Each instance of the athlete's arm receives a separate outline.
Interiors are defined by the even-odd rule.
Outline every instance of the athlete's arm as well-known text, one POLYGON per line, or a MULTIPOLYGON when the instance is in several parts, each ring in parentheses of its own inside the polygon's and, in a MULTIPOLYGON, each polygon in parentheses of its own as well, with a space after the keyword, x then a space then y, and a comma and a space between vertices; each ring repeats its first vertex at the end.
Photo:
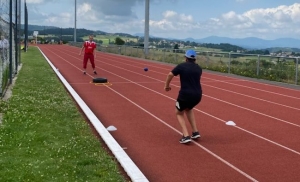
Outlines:
POLYGON ((164 89, 166 91, 170 91, 171 90, 170 83, 174 76, 172 72, 169 72, 169 74, 167 76, 164 89))
POLYGON ((96 57, 96 51, 95 51, 97 47, 95 42, 95 48, 94 46, 93 53, 95 59, 96 57))
POLYGON ((84 44, 83 45, 79 54, 80 56, 82 52, 85 47, 84 44))

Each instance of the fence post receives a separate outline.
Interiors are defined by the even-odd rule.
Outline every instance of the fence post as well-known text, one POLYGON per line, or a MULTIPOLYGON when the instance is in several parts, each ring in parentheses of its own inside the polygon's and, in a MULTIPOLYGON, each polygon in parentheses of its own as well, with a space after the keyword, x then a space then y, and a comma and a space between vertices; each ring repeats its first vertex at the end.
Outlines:
POLYGON ((296 69, 295 82, 296 86, 298 83, 298 68, 299 64, 298 60, 299 62, 299 57, 297 57, 296 60, 296 69))
POLYGON ((208 68, 208 64, 209 60, 208 55, 209 57, 208 52, 207 50, 206 53, 206 68, 208 68))
POLYGON ((231 71, 230 69, 231 65, 231 53, 229 53, 229 60, 228 69, 228 73, 232 72, 231 71))
POLYGON ((165 62, 165 58, 166 48, 164 48, 163 51, 163 62, 165 62))
POLYGON ((260 55, 258 55, 257 68, 257 74, 256 72, 257 76, 259 76, 260 62, 260 55))

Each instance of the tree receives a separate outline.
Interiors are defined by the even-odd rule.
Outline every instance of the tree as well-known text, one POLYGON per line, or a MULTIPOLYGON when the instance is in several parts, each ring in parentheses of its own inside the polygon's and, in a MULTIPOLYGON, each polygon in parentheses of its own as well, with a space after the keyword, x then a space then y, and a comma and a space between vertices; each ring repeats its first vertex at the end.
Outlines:
POLYGON ((119 37, 116 37, 115 40, 115 44, 120 45, 124 45, 125 43, 125 41, 119 37))
POLYGON ((179 49, 179 45, 177 44, 175 44, 174 47, 174 49, 179 49))
POLYGON ((269 50, 265 50, 264 53, 264 55, 269 55, 270 54, 269 50))

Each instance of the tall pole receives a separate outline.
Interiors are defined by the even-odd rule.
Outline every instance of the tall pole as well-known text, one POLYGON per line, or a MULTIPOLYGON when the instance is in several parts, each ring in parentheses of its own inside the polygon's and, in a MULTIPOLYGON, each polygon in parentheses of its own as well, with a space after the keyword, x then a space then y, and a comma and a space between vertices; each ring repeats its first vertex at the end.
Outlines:
POLYGON ((144 49, 145 55, 148 55, 149 49, 148 51, 149 37, 149 0, 145 0, 145 22, 144 37, 144 49))
POLYGON ((27 6, 26 0, 24 0, 24 52, 27 52, 27 46, 28 42, 27 44, 28 38, 27 36, 28 32, 28 20, 27 22, 28 17, 27 6))
POLYGON ((19 43, 19 47, 18 62, 20 65, 21 61, 21 52, 20 54, 21 50, 21 1, 19 1, 19 10, 18 8, 19 14, 19 21, 18 19, 19 23, 19 26, 18 31, 19 29, 18 37, 19 35, 19 41, 18 39, 19 43))
POLYGON ((13 46, 12 48, 13 40, 13 17, 12 12, 13 10, 12 5, 13 7, 13 2, 14 1, 10 0, 9 11, 10 22, 9 35, 9 75, 10 73, 9 78, 9 83, 12 84, 12 57, 13 54, 12 50, 13 46))
POLYGON ((74 42, 76 42, 76 29, 77 15, 77 0, 75 0, 75 20, 74 24, 75 22, 74 31, 74 42))
POLYGON ((18 51, 19 53, 18 44, 19 46, 18 37, 18 0, 15 0, 15 25, 14 29, 15 27, 14 35, 15 41, 14 39, 15 43, 15 73, 17 73, 18 65, 18 51))

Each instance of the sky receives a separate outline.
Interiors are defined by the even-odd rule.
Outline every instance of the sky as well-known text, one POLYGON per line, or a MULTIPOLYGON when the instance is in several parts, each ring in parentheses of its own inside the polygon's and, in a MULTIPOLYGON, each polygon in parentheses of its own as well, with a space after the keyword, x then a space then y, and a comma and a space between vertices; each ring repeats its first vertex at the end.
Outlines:
MULTIPOLYGON (((183 39, 188 38, 200 39, 210 36, 215 36, 237 38, 255 37, 270 40, 281 38, 293 38, 300 39, 300 1, 292 0, 150 0, 149 19, 149 35, 158 37, 183 39)), ((92 30, 99 30, 110 33, 127 33, 133 35, 137 33, 144 33, 145 23, 145 0, 77 0, 77 18, 76 27, 92 30)), ((74 28, 75 16, 75 0, 26 0, 29 14, 29 24, 36 25, 55 26, 63 28, 74 28)))

